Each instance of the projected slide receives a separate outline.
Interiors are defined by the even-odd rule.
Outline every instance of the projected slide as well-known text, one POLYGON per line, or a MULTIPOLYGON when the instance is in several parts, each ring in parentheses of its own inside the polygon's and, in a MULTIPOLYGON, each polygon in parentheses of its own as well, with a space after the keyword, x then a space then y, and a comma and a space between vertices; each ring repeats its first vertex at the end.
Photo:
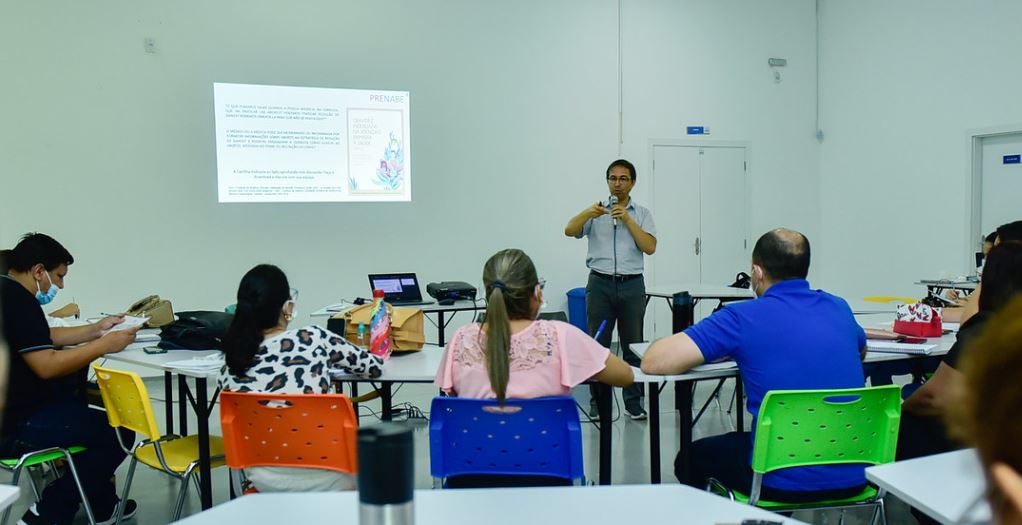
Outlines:
POLYGON ((214 111, 219 202, 312 202, 411 201, 411 166, 408 92, 250 85, 214 83, 214 111))

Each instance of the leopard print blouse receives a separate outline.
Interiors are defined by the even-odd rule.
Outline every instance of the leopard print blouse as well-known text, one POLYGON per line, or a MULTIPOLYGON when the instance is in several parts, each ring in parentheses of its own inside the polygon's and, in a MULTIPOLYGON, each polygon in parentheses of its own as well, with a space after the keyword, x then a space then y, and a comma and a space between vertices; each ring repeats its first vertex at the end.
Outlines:
POLYGON ((380 357, 354 345, 340 336, 315 325, 289 330, 265 339, 253 358, 253 363, 244 376, 234 376, 226 365, 221 368, 219 386, 225 391, 294 394, 331 393, 328 369, 343 369, 354 375, 376 378, 382 374, 383 361, 380 357))

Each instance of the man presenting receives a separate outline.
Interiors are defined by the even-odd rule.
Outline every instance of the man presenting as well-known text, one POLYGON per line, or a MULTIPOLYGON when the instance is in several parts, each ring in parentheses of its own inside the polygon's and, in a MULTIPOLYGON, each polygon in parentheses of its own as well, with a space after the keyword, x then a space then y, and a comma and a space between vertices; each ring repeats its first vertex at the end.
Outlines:
MULTIPOLYGON (((653 218, 648 209, 633 202, 629 195, 636 182, 635 166, 626 160, 620 159, 611 163, 605 175, 611 195, 606 203, 598 202, 587 208, 570 220, 564 231, 566 236, 578 238, 588 237, 588 253, 586 263, 591 272, 586 286, 586 305, 589 334, 596 336, 602 324, 603 328, 597 339, 605 347, 610 347, 612 333, 616 324, 623 358, 631 365, 638 366, 641 360, 630 350, 629 345, 642 340, 645 305, 645 290, 643 276, 643 254, 652 255, 655 251, 657 243, 653 218)), ((631 418, 637 420, 645 419, 642 384, 635 384, 623 390, 625 408, 631 418)), ((589 414, 595 419, 599 417, 594 395, 589 414)))

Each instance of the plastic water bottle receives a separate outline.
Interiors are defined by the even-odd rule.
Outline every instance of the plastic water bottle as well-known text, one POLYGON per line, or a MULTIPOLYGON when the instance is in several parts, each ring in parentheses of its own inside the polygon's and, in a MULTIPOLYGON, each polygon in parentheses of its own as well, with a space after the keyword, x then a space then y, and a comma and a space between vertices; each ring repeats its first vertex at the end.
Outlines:
POLYGON ((359 525, 412 525, 414 521, 414 456, 412 428, 390 422, 359 428, 357 442, 359 469, 358 479, 359 501, 359 525))
POLYGON ((384 302, 384 291, 377 289, 373 291, 373 305, 371 310, 370 333, 370 352, 385 359, 389 358, 391 351, 391 321, 384 302))

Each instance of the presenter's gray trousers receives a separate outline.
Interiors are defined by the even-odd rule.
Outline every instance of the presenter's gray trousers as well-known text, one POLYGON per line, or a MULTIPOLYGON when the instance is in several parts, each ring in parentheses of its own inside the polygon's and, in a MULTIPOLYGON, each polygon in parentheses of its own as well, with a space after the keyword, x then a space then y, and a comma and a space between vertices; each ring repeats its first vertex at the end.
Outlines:
MULTIPOLYGON (((642 276, 622 281, 604 278, 590 273, 586 290, 586 308, 589 334, 594 336, 605 319, 606 325, 598 340, 601 345, 610 348, 613 332, 616 326, 623 358, 628 364, 638 367, 641 359, 628 348, 630 344, 642 341, 643 333, 643 322, 646 303, 644 281, 642 276)), ((626 409, 633 414, 639 412, 643 405, 643 388, 640 383, 623 389, 623 396, 626 409)))

